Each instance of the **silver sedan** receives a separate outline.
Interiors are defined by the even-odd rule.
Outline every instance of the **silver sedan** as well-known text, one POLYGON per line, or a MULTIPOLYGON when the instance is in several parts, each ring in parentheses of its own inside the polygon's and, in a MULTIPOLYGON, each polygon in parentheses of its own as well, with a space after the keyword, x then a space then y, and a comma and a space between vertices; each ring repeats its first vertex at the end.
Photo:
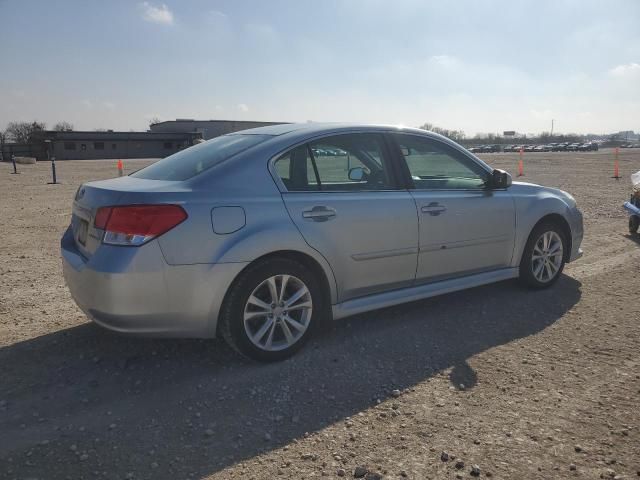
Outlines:
POLYGON ((582 217, 572 196, 560 190, 513 181, 505 171, 495 170, 463 148, 442 136, 420 130, 387 126, 355 125, 288 124, 253 129, 222 136, 172 155, 126 177, 87 183, 79 188, 74 199, 72 221, 61 242, 65 280, 77 304, 94 322, 117 332, 152 335, 223 338, 240 353, 264 361, 283 359, 301 348, 323 321, 516 277, 531 288, 547 288, 559 278, 565 264, 580 257, 583 232, 582 217))

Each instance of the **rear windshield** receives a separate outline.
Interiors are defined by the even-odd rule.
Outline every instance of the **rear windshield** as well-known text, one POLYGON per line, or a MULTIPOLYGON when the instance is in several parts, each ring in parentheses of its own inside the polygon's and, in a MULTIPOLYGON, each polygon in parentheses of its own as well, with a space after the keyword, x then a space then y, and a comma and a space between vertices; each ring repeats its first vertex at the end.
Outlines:
POLYGON ((186 149, 160 160, 132 174, 131 176, 144 179, 157 180, 180 181, 189 179, 233 156, 268 139, 270 135, 244 135, 228 135, 219 137, 186 149))

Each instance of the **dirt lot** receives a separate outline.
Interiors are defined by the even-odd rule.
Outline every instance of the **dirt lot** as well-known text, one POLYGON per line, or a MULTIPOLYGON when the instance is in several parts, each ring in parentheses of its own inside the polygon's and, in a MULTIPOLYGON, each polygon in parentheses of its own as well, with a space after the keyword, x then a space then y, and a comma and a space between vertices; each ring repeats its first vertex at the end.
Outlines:
MULTIPOLYGON (((71 301, 61 274, 58 241, 69 220, 71 198, 80 182, 116 175, 115 161, 58 162, 59 185, 49 185, 50 165, 20 166, 21 175, 10 175, 10 164, 0 164, 0 478, 82 479, 280 478, 353 477, 357 466, 366 468, 368 478, 470 478, 475 463, 482 478, 631 478, 640 476, 640 241, 627 235, 626 216, 620 206, 630 193, 629 174, 640 169, 640 150, 620 152, 622 180, 612 180, 612 151, 593 153, 527 154, 524 180, 560 187, 574 194, 585 215, 584 258, 569 266, 555 288, 539 292, 527 291, 510 281, 350 318, 313 341, 301 354, 281 364, 259 365, 240 359, 219 341, 134 339, 117 336, 90 324, 71 301)), ((517 154, 485 155, 492 165, 516 172, 517 154)), ((125 162, 128 171, 145 164, 141 161, 125 162)))

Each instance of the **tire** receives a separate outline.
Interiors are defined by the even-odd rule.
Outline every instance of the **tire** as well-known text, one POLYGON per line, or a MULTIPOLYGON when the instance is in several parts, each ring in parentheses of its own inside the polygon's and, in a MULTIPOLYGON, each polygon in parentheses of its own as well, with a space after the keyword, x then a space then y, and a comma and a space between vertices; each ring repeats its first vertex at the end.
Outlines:
POLYGON ((631 215, 629 218, 629 231, 631 235, 633 235, 637 233, 640 226, 640 217, 639 217, 635 215, 631 215))
POLYGON ((553 223, 545 222, 536 226, 531 233, 525 247, 519 267, 519 278, 522 283, 530 288, 539 289, 546 288, 554 284, 561 275, 567 256, 567 240, 563 230, 553 223), (550 241, 545 245, 545 238, 550 241))
POLYGON ((241 273, 231 286, 221 310, 220 325, 220 333, 227 343, 241 354, 254 360, 266 362, 282 360, 291 356, 304 346, 320 323, 325 304, 319 280, 308 268, 296 261, 284 258, 269 258, 251 265, 241 273))

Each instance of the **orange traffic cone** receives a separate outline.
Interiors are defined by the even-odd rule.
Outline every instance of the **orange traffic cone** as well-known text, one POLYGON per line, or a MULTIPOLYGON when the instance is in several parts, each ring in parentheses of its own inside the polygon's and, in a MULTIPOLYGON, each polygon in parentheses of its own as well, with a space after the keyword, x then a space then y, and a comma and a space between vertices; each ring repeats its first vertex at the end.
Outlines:
POLYGON ((117 163, 117 167, 119 176, 123 176, 124 172, 124 168, 123 163, 121 159, 119 159, 117 163))

